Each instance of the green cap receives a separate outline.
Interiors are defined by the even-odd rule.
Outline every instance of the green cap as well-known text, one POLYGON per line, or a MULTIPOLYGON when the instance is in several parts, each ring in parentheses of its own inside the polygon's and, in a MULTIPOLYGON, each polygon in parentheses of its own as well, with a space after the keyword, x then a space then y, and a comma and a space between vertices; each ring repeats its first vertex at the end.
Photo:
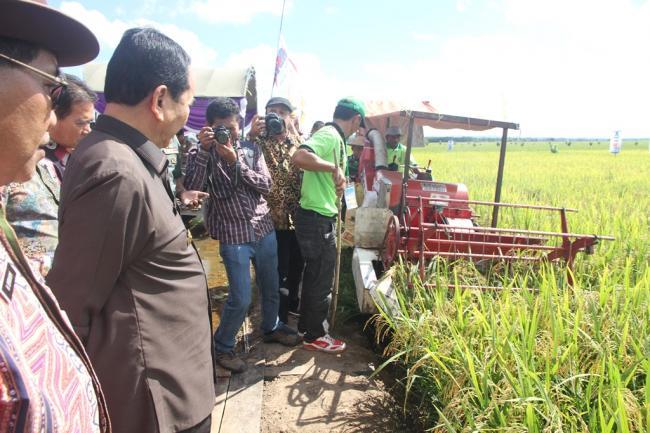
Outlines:
POLYGON ((358 113, 361 117, 361 126, 365 128, 365 106, 361 100, 349 97, 341 99, 337 102, 337 106, 340 106, 348 108, 358 113))

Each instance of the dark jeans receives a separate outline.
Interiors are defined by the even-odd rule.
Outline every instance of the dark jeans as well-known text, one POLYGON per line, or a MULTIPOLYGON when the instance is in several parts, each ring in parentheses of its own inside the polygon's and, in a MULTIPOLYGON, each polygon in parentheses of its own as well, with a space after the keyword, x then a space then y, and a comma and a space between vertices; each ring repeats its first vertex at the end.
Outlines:
POLYGON ((195 426, 180 432, 178 433, 210 433, 211 429, 211 415, 208 416, 208 417, 195 426))
POLYGON ((298 311, 300 285, 304 263, 294 230, 276 230, 276 234, 278 251, 278 266, 280 298, 279 317, 282 322, 288 323, 288 311, 298 311))
POLYGON ((315 212, 299 209, 296 215, 295 225, 297 238, 305 264, 303 276, 300 316, 298 324, 298 330, 305 333, 304 337, 305 341, 311 341, 326 334, 324 325, 329 309, 333 279, 335 271, 336 253, 335 217, 326 217, 315 212))

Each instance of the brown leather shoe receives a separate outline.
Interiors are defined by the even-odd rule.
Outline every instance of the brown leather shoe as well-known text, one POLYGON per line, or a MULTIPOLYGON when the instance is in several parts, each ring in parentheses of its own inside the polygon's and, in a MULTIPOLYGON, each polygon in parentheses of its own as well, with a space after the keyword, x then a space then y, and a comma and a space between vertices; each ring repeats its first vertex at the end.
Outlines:
POLYGON ((229 370, 234 373, 240 373, 244 372, 247 368, 247 364, 240 358, 235 355, 231 350, 230 352, 216 352, 215 357, 215 362, 225 369, 229 370))

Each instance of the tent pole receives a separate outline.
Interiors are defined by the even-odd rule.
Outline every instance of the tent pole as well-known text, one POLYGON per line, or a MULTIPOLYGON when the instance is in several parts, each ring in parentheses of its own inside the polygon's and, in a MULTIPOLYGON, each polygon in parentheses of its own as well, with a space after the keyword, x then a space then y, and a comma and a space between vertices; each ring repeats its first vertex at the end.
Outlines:
MULTIPOLYGON (((494 202, 498 203, 500 202, 504 168, 506 152, 507 136, 508 128, 503 128, 503 132, 502 134, 499 162, 494 202)), ((491 227, 495 228, 497 227, 498 219, 499 206, 494 206, 493 210, 491 227)))

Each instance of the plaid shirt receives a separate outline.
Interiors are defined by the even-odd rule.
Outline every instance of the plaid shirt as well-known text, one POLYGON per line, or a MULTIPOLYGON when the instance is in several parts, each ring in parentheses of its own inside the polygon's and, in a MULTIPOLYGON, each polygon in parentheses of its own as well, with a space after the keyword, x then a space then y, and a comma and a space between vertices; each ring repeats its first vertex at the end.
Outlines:
POLYGON ((213 147, 207 152, 200 145, 197 153, 189 157, 184 185, 188 190, 205 190, 206 185, 211 197, 207 205, 207 217, 206 226, 211 236, 225 244, 240 244, 257 241, 274 230, 273 222, 264 196, 270 192, 272 185, 272 179, 259 146, 246 140, 236 143, 237 163, 231 167, 221 158, 213 147))
POLYGON ((255 141, 261 148, 273 180, 273 185, 267 197, 270 213, 276 230, 293 230, 293 219, 296 211, 299 206, 301 182, 301 170, 294 166, 290 159, 302 141, 300 136, 290 135, 285 141, 280 143, 268 138, 259 138, 255 141))

